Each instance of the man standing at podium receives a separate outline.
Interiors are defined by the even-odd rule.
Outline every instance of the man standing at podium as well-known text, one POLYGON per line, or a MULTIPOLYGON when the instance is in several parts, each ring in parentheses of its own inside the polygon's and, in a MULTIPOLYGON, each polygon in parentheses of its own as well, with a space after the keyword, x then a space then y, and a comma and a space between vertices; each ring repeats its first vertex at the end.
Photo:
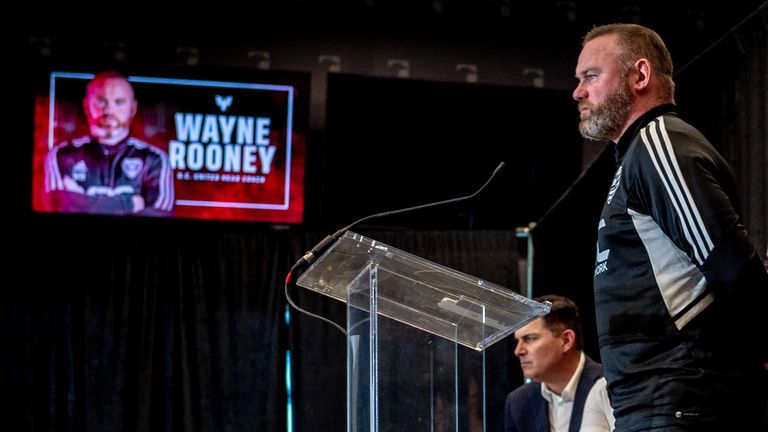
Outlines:
POLYGON ((580 134, 589 139, 614 141, 618 166, 600 217, 594 281, 598 338, 617 429, 623 432, 654 431, 765 431, 765 372, 762 365, 766 355, 764 307, 768 296, 768 276, 738 214, 739 206, 734 178, 727 163, 699 131, 681 119, 675 111, 672 57, 658 34, 646 27, 630 24, 613 24, 595 28, 585 36, 575 73, 579 82, 572 96, 578 102, 580 134))
POLYGON ((601 366, 583 353, 582 327, 577 307, 573 301, 566 297, 550 295, 536 298, 539 302, 552 302, 550 314, 537 318, 515 332, 516 346, 514 353, 519 359, 524 376, 533 381, 518 388, 507 396, 505 406, 505 432, 532 432, 537 431, 550 432, 606 432, 613 429, 612 409, 609 405, 601 366))

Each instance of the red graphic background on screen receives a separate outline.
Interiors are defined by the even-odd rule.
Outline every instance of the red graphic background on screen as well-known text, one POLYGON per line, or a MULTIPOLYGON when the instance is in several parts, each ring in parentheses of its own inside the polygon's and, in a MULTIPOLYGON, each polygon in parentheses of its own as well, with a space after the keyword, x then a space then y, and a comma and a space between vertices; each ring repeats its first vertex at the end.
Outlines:
MULTIPOLYGON (((216 82, 130 77, 139 109, 131 125, 131 136, 142 140, 166 152, 173 172, 175 194, 174 217, 205 219, 241 220, 290 223, 301 223, 303 214, 303 187, 306 144, 304 132, 306 125, 296 123, 294 111, 302 99, 304 88, 288 85, 216 82)), ((33 178, 33 210, 47 212, 54 211, 44 187, 44 160, 49 148, 63 141, 88 135, 88 127, 81 103, 89 76, 56 76, 53 104, 48 94, 39 94, 36 101, 35 120, 35 142, 33 178)))

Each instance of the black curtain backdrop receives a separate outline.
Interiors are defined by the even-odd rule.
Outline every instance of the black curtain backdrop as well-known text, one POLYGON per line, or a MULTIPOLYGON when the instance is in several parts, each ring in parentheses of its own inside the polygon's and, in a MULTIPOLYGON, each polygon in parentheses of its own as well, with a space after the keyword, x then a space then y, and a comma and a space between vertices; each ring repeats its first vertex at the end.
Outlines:
POLYGON ((607 191, 616 168, 614 148, 610 143, 552 208, 538 222, 530 232, 533 240, 534 251, 533 264, 533 296, 549 294, 564 295, 574 300, 579 308, 583 326, 585 353, 598 362, 600 357, 598 348, 594 308, 593 275, 598 222, 607 191))
POLYGON ((6 245, 13 255, 6 269, 24 278, 6 289, 0 315, 0 334, 4 353, 0 358, 4 394, 2 430, 140 431, 155 430, 216 431, 284 430, 285 402, 279 334, 283 301, 279 292, 282 236, 269 233, 171 231, 155 226, 147 230, 113 219, 90 226, 38 226, 34 231, 7 236, 6 245))
POLYGON ((701 130, 732 166, 740 194, 743 221, 748 228, 754 244, 761 254, 765 254, 768 241, 768 73, 768 4, 764 4, 740 26, 726 35, 715 45, 695 59, 676 75, 678 86, 677 97, 682 116, 701 130))
MULTIPOLYGON (((4 264, 6 274, 24 275, 18 284, 7 285, 0 308, 0 366, 3 401, 0 416, 2 430, 123 431, 286 431, 285 354, 292 350, 293 430, 341 431, 346 429, 346 344, 342 334, 326 324, 291 311, 291 325, 286 327, 283 282, 289 264, 324 235, 282 231, 256 231, 219 224, 200 229, 200 224, 94 218, 61 220, 45 217, 41 223, 7 235, 5 245, 12 255, 4 264)), ((512 231, 390 231, 365 234, 404 250, 514 289, 518 287, 516 244, 512 231)), ((487 409, 488 430, 501 430, 504 395, 522 382, 509 338, 486 350, 488 380, 487 409)), ((304 307, 344 324, 344 303, 293 286, 294 298, 304 307)), ((472 408, 461 416, 476 426, 480 420, 481 398, 476 385, 460 388, 460 396, 472 408)), ((476 365, 481 355, 469 349, 461 351, 461 364, 476 365)))

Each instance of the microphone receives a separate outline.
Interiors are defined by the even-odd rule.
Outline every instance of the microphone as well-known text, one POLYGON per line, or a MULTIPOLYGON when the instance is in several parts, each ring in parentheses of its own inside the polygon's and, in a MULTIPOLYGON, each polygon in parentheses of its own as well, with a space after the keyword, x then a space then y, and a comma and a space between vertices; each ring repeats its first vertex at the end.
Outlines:
POLYGON ((502 161, 495 169, 491 175, 479 189, 470 195, 404 208, 370 215, 357 220, 350 224, 340 229, 333 234, 327 236, 310 250, 305 253, 290 269, 287 280, 289 280, 292 274, 301 264, 305 263, 309 265, 316 260, 317 257, 329 247, 331 243, 339 239, 346 231, 363 222, 370 219, 398 214, 463 201, 473 198, 483 191, 502 170, 506 163, 502 161))

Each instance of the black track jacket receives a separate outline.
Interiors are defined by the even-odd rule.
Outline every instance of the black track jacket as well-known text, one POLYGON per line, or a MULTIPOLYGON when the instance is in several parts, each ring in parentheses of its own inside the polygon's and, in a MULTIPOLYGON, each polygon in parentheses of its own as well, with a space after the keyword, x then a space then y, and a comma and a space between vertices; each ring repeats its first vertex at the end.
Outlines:
POLYGON ((622 136, 616 146, 618 166, 599 222, 597 252, 594 274, 597 325, 602 359, 612 404, 615 409, 617 430, 630 431, 729 417, 743 418, 744 400, 755 386, 762 367, 754 352, 767 344, 763 331, 752 332, 754 324, 747 318, 763 314, 768 286, 768 276, 736 212, 739 207, 733 176, 728 165, 700 132, 680 119, 673 111, 674 105, 664 105, 655 108, 638 119, 622 136))

